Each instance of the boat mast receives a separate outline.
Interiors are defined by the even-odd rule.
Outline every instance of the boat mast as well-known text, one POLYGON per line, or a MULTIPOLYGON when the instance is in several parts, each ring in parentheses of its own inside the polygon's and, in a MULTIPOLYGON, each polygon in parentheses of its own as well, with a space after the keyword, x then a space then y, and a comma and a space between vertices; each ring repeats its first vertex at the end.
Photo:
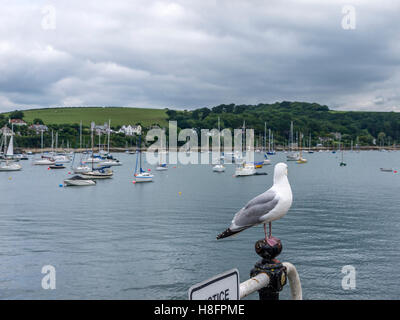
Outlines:
POLYGON ((264 124, 264 153, 266 150, 266 121, 264 124))
POLYGON ((269 133, 269 139, 268 148, 268 152, 271 152, 271 129, 268 129, 269 133))
POLYGON ((290 132, 290 150, 292 153, 293 143, 293 121, 291 121, 290 132))
POLYGON ((91 131, 91 156, 92 160, 91 158, 92 162, 91 160, 92 167, 92 171, 93 171, 93 167, 94 155, 93 149, 94 141, 94 132, 93 134, 94 129, 92 126, 91 131))
POLYGON ((80 138, 79 142, 80 140, 80 145, 79 146, 81 150, 82 148, 82 119, 80 122, 80 138))
POLYGON ((139 135, 139 157, 140 163, 139 161, 140 167, 140 171, 139 173, 143 172, 142 171, 142 163, 141 148, 141 135, 139 135))
POLYGON ((220 163, 220 162, 221 154, 220 156, 221 151, 220 138, 220 117, 218 117, 218 156, 219 158, 218 163, 220 163))
POLYGON ((110 149, 110 125, 111 121, 109 118, 108 131, 108 143, 107 152, 109 155, 110 149))
POLYGON ((58 130, 56 133, 56 137, 55 140, 56 138, 55 142, 56 140, 55 144, 55 148, 57 152, 58 146, 58 130))
POLYGON ((41 131, 41 145, 42 155, 43 153, 43 128, 41 131))
POLYGON ((302 134, 301 132, 298 134, 299 138, 299 142, 298 147, 300 147, 300 161, 302 158, 302 134))
POLYGON ((274 135, 272 132, 271 136, 272 142, 271 143, 272 147, 272 151, 274 151, 274 135))

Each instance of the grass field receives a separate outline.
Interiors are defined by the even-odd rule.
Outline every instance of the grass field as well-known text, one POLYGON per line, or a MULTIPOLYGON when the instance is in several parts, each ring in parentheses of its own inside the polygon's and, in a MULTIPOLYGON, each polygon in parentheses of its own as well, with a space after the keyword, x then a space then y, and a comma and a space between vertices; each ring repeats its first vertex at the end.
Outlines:
POLYGON ((90 126, 90 124, 93 120, 96 124, 102 124, 111 120, 111 126, 126 125, 140 123, 146 127, 154 124, 158 124, 161 126, 167 126, 167 115, 164 109, 147 109, 135 108, 113 107, 75 107, 71 108, 51 108, 39 109, 23 110, 24 114, 24 120, 30 124, 35 118, 39 118, 43 120, 45 124, 69 124, 80 123, 81 119, 84 126, 90 126))

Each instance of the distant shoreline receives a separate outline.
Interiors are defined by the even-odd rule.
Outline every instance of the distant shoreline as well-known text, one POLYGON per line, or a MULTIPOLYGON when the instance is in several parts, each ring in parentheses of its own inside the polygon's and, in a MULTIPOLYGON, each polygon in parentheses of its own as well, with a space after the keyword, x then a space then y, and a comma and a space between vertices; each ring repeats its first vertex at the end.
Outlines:
MULTIPOLYGON (((52 151, 61 153, 64 152, 74 152, 79 153, 87 151, 91 151, 91 149, 89 148, 66 149, 60 148, 56 149, 48 148, 40 149, 42 148, 16 148, 16 151, 28 152, 37 153, 48 152, 52 152, 52 151)), ((367 146, 361 146, 357 148, 353 148, 353 152, 360 151, 377 151, 381 150, 392 151, 396 151, 400 150, 400 146, 398 147, 389 147, 367 146)), ((335 151, 337 152, 341 150, 323 147, 315 147, 310 149, 306 148, 301 150, 306 152, 310 150, 315 152, 324 151, 335 151)), ((126 148, 116 147, 110 147, 110 152, 118 152, 135 151, 138 149, 135 147, 126 148)), ((282 148, 277 147, 275 151, 280 152, 284 151, 291 152, 287 150, 282 148)), ((342 150, 347 151, 351 151, 351 148, 343 148, 342 150)), ((192 151, 196 152, 200 152, 201 150, 199 147, 198 150, 192 149, 192 151)), ((99 148, 93 148, 94 152, 99 152, 99 148)), ((141 151, 146 151, 149 149, 141 147, 141 151)), ((300 151, 300 149, 295 149, 295 148, 291 151, 298 152, 300 151)), ((169 151, 176 152, 172 147, 169 151)), ((211 147, 208 151, 212 151, 211 147)), ((215 149, 214 151, 216 152, 219 150, 215 149)), ((253 151, 256 152, 257 148, 253 151)), ((262 149, 261 152, 265 152, 262 149)))

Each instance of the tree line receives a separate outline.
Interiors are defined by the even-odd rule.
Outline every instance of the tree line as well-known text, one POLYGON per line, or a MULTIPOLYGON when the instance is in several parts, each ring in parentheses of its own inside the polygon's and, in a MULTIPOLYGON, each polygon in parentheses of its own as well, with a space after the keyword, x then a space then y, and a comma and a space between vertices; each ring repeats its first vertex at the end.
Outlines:
POLYGON ((400 114, 395 112, 331 111, 328 106, 315 103, 282 101, 271 104, 243 105, 223 104, 210 108, 200 108, 193 110, 167 110, 169 120, 176 120, 180 129, 189 128, 208 129, 217 128, 219 117, 220 119, 221 129, 226 128, 233 129, 242 127, 244 123, 247 128, 254 129, 256 139, 264 140, 264 124, 273 131, 275 144, 287 145, 290 133, 290 124, 293 120, 295 133, 302 133, 307 141, 311 133, 313 145, 322 141, 330 139, 337 144, 337 132, 341 138, 341 142, 349 145, 352 141, 361 145, 385 145, 398 143, 400 136, 400 114))

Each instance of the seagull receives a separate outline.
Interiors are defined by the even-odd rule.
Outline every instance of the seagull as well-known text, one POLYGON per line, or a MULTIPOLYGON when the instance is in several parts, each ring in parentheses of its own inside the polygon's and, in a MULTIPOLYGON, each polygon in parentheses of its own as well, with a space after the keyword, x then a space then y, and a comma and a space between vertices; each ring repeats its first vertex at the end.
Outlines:
POLYGON ((240 210, 236 213, 229 228, 217 236, 217 240, 231 236, 251 227, 260 224, 264 224, 265 241, 271 246, 277 244, 279 239, 271 236, 272 228, 272 221, 282 218, 289 210, 292 204, 292 191, 287 177, 288 173, 288 169, 286 164, 281 162, 275 165, 274 172, 274 183, 271 188, 251 200, 240 210), (266 224, 269 223, 269 233, 267 237, 266 224))

